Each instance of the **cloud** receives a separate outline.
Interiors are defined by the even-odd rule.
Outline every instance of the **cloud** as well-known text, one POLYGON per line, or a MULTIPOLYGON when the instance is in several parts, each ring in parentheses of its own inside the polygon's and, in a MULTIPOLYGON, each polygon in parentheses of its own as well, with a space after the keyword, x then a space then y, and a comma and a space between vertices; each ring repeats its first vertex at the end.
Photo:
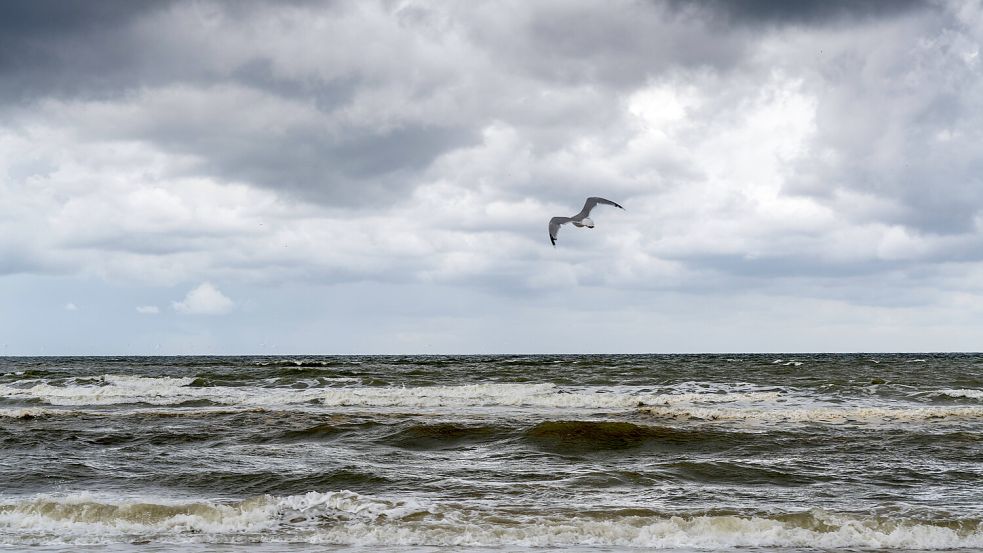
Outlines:
POLYGON ((227 313, 234 308, 235 303, 209 282, 205 282, 188 292, 183 300, 172 302, 173 309, 179 313, 201 315, 217 315, 227 313))
POLYGON ((11 17, 38 31, 16 36, 24 52, 43 51, 48 67, 40 60, 8 64, 6 81, 30 83, 30 103, 10 102, 27 113, 19 121, 27 125, 41 114, 88 142, 148 144, 172 158, 164 176, 195 176, 253 185, 327 206, 373 206, 397 204, 421 184, 421 175, 442 157, 479 144, 484 133, 495 125, 516 129, 539 156, 561 151, 574 136, 597 137, 615 148, 625 137, 624 98, 636 89, 673 72, 690 69, 728 71, 741 67, 757 46, 744 28, 714 26, 713 10, 679 11, 667 2, 616 3, 602 10, 590 2, 528 3, 506 1, 477 7, 439 9, 424 3, 304 3, 272 8, 265 4, 177 3, 123 9, 111 19, 74 4, 72 17, 47 18, 47 7, 16 9, 11 17), (345 56, 348 44, 361 44, 359 56, 345 56), (372 45, 362 45, 364 35, 376 37, 372 45), (41 44, 37 36, 53 36, 41 44), (43 25, 57 25, 57 34, 43 25))
MULTIPOLYGON (((764 293, 882 302, 923 301, 926 287, 975 294, 973 283, 950 275, 983 262, 983 157, 975 146, 983 140, 983 78, 979 73, 982 11, 974 4, 889 2, 747 2, 502 2, 475 4, 304 2, 283 4, 206 2, 137 4, 106 15, 98 3, 74 3, 57 18, 47 15, 54 3, 4 5, 5 46, 0 56, 0 177, 0 210, 0 274, 55 274, 168 287, 211 281, 263 287, 276 283, 370 283, 474 287, 501 296, 530 297, 583 287, 706 294, 764 293), (596 231, 565 230, 558 250, 549 249, 545 226, 549 216, 575 213, 587 195, 609 196, 629 211, 595 214, 596 231), (872 281, 890 290, 868 294, 872 281)), ((233 303, 210 285, 200 293, 228 300, 198 304, 196 289, 172 307, 182 313, 229 310, 233 303)))
MULTIPOLYGON (((12 9, 11 17, 37 29, 37 33, 16 34, 11 40, 20 56, 7 62, 4 82, 19 89, 8 92, 8 103, 34 113, 36 98, 49 98, 84 116, 72 118, 86 140, 143 141, 186 160, 180 172, 258 185, 332 205, 391 201, 412 184, 411 176, 445 151, 473 142, 475 129, 454 117, 434 117, 456 112, 455 99, 439 92, 451 82, 429 76, 417 83, 418 66, 440 65, 440 45, 403 25, 382 5, 332 7, 325 3, 285 6, 272 12, 259 3, 229 9, 227 5, 202 2, 122 10, 118 16, 103 20, 76 4, 71 8, 80 13, 45 24, 47 7, 12 9), (332 36, 334 41, 359 41, 367 35, 377 36, 385 49, 364 52, 354 61, 333 47, 325 48, 324 36, 332 36), (297 47, 316 57, 308 62, 299 61, 293 52, 297 47), (243 21, 253 21, 267 38, 259 40, 243 21), (61 21, 60 29, 48 39, 48 27, 61 21), (312 17, 328 27, 310 26, 312 17)), ((454 75, 448 65, 439 74, 454 75)))
POLYGON ((814 60, 810 69, 801 71, 809 88, 822 91, 817 104, 816 133, 806 155, 799 160, 785 187, 789 193, 805 195, 851 216, 852 221, 875 218, 880 222, 905 226, 912 233, 927 235, 964 235, 979 232, 978 219, 983 200, 980 172, 983 156, 971 146, 982 138, 983 82, 979 73, 980 30, 953 2, 946 11, 875 27, 874 32, 859 37, 840 29, 786 40, 785 64, 800 63, 808 59, 814 60), (868 205, 868 209, 857 209, 857 199, 868 205))
POLYGON ((137 306, 136 309, 137 313, 145 315, 155 315, 159 314, 159 308, 155 305, 145 305, 143 306, 137 306))
MULTIPOLYGON (((866 22, 872 19, 889 18, 917 10, 932 9, 932 6, 917 0, 898 0, 887 2, 876 0, 802 0, 795 2, 785 2, 781 0, 712 0, 699 4, 711 14, 724 17, 729 23, 768 24, 827 25, 831 23, 845 24, 866 22)), ((678 9, 692 9, 695 4, 672 0, 671 3, 678 9)))
POLYGON ((79 309, 78 308, 74 303, 70 302, 64 305, 64 309, 67 311, 76 311, 79 309))

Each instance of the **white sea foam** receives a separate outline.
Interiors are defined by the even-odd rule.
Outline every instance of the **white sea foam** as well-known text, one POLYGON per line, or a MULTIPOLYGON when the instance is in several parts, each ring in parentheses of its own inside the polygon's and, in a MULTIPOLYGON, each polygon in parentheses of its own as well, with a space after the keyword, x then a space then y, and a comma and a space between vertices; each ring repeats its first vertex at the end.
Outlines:
POLYGON ((196 399, 195 389, 186 386, 193 382, 193 378, 145 377, 122 375, 102 375, 95 384, 82 384, 53 385, 46 383, 41 383, 28 387, 8 385, 0 385, 0 396, 12 399, 38 399, 52 405, 106 405, 135 402, 157 404, 178 403, 196 399))
MULTIPOLYGON (((35 400, 51 406, 50 410, 36 406, 0 410, 0 417, 22 417, 66 414, 57 408, 73 407, 78 409, 127 404, 175 408, 190 402, 210 402, 210 406, 194 406, 196 410, 221 408, 283 410, 365 408, 450 409, 513 408, 547 410, 594 410, 629 411, 637 409, 655 416, 680 420, 822 423, 891 423, 913 421, 983 419, 983 406, 935 406, 891 404, 834 405, 788 390, 761 389, 745 384, 707 386, 700 383, 685 383, 665 388, 620 387, 596 388, 563 387, 548 383, 532 384, 492 383, 453 386, 385 387, 360 386, 293 388, 282 387, 228 386, 195 387, 191 378, 143 377, 106 375, 82 384, 55 385, 41 383, 28 387, 0 385, 0 397, 18 400, 35 400)), ((943 390, 937 393, 958 397, 978 398, 983 394, 976 390, 943 390)))
POLYGON ((971 389, 945 389, 932 392, 932 395, 941 395, 956 398, 983 399, 983 390, 971 389))
POLYGON ((90 383, 61 385, 41 383, 28 386, 0 385, 0 397, 21 400, 37 400, 52 406, 99 406, 124 404, 175 405, 198 401, 234 406, 275 408, 311 404, 332 407, 404 407, 408 408, 481 407, 497 406, 547 408, 631 409, 641 404, 673 404, 751 402, 773 401, 781 397, 780 392, 747 390, 727 392, 718 387, 704 390, 667 393, 642 392, 633 388, 565 388, 550 383, 530 384, 494 383, 450 386, 394 387, 367 387, 353 386, 297 389, 281 387, 233 386, 194 387, 192 378, 145 377, 106 375, 90 383))
POLYGON ((95 405, 92 409, 80 408, 69 409, 62 407, 41 407, 6 409, 0 409, 0 417, 13 418, 66 417, 84 416, 91 417, 149 416, 190 416, 215 415, 269 412, 271 410, 260 407, 223 406, 183 407, 169 407, 165 406, 153 407, 137 407, 129 409, 106 409, 95 405))
POLYGON ((20 408, 18 409, 0 409, 0 417, 9 418, 29 418, 43 416, 51 413, 53 410, 41 408, 20 408))
POLYGON ((934 549, 983 547, 983 527, 979 521, 969 519, 953 527, 903 519, 863 517, 819 511, 774 516, 638 514, 558 512, 493 508, 407 499, 383 499, 343 491, 280 497, 268 496, 227 504, 204 501, 180 502, 152 498, 113 500, 85 495, 39 497, 0 504, 0 543, 15 545, 57 543, 90 544, 123 542, 141 539, 164 543, 198 542, 221 543, 260 541, 378 546, 418 545, 425 546, 554 547, 576 545, 681 548, 784 547, 934 549))

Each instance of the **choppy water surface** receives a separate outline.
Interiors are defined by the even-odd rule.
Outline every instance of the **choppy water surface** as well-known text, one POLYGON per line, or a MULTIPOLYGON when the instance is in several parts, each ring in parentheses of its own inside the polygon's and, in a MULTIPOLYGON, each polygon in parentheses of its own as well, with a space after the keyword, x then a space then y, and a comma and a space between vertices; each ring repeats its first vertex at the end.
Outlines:
POLYGON ((367 551, 525 550, 626 551, 641 549, 800 551, 826 547, 878 551, 983 549, 983 355, 807 355, 336 357, 0 358, 0 547, 70 552, 85 544, 106 544, 111 551, 168 551, 176 544, 189 551, 299 551, 356 545, 367 551))

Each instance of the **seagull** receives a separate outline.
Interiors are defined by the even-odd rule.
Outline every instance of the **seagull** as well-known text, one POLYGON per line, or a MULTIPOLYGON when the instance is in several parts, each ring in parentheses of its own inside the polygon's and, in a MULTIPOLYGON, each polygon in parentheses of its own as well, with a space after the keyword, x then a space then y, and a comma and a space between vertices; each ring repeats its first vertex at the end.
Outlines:
POLYGON ((594 228, 594 222, 588 217, 592 209, 599 204, 611 205, 621 209, 625 209, 621 205, 606 199, 598 197, 588 197, 581 211, 577 214, 571 217, 554 217, 549 220, 549 236, 552 244, 555 248, 556 236, 561 225, 571 222, 577 227, 581 227, 594 228))

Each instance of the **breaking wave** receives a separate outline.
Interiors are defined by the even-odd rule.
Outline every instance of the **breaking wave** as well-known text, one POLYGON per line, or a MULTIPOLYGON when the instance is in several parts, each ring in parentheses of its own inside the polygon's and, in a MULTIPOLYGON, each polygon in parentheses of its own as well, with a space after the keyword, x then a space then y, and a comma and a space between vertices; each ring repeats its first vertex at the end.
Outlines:
POLYGON ((953 398, 959 398, 978 399, 983 400, 983 390, 971 389, 945 389, 932 392, 932 395, 941 396, 945 396, 953 398))
POLYGON ((644 404, 728 403, 772 401, 780 397, 779 392, 763 391, 722 392, 718 391, 658 394, 604 389, 567 389, 551 383, 531 384, 496 383, 451 386, 385 387, 358 386, 324 387, 198 386, 195 378, 148 377, 105 375, 66 385, 55 385, 44 382, 29 386, 5 384, 0 386, 0 398, 36 402, 57 406, 92 406, 125 404, 176 405, 207 402, 214 405, 235 405, 251 407, 268 407, 313 404, 326 406, 397 407, 423 408, 508 406, 515 407, 628 409, 644 404))
POLYGON ((526 547, 583 545, 664 548, 801 547, 839 548, 850 547, 936 550, 941 549, 983 547, 983 524, 977 519, 935 521, 832 513, 816 509, 805 512, 778 514, 745 514, 733 512, 664 513, 643 509, 572 511, 546 511, 533 509, 473 507, 414 499, 387 499, 340 491, 289 496, 264 496, 233 503, 168 501, 159 499, 109 500, 83 494, 59 497, 43 496, 0 505, 0 534, 5 542, 26 545, 55 543, 98 544, 138 541, 163 543, 239 543, 247 541, 376 546, 412 545, 423 546, 519 546, 526 547))
MULTIPOLYGON (((698 390, 690 383, 662 389, 631 387, 568 387, 551 384, 488 383, 450 386, 422 386, 412 387, 344 385, 319 387, 267 386, 197 386, 195 378, 151 377, 103 375, 56 385, 46 382, 0 384, 0 399, 20 402, 0 410, 0 418, 28 418, 83 413, 67 409, 98 409, 105 406, 132 405, 141 409, 148 408, 227 412, 231 409, 299 410, 333 408, 384 408, 425 410, 481 408, 505 408, 552 410, 605 410, 621 412, 639 412, 660 418, 681 421, 744 421, 752 423, 792 423, 865 424, 983 419, 983 406, 968 404, 934 405, 923 403, 834 403, 816 398, 805 398, 790 391, 756 390, 738 386, 729 390, 718 388, 698 390)), ((948 389, 931 393, 952 398, 980 399, 983 392, 972 389, 948 389)))

